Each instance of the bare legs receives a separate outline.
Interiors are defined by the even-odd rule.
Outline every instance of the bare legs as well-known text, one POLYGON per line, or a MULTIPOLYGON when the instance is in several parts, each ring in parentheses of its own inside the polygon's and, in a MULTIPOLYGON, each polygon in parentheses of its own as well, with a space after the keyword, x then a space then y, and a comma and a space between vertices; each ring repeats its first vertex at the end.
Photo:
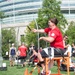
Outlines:
MULTIPOLYGON (((36 50, 33 50, 34 56, 35 54, 38 58, 40 62, 44 61, 39 51, 38 53, 36 52, 34 51, 36 50)), ((43 69, 41 70, 45 71, 45 67, 43 62, 41 65, 43 69)))
MULTIPOLYGON (((40 62, 43 61, 44 61, 44 60, 39 52, 38 51, 38 56, 37 56, 40 62)), ((41 70, 45 71, 45 67, 44 63, 42 64, 41 65, 43 69, 41 70)))
POLYGON ((38 56, 37 56, 39 60, 40 61, 44 61, 40 53, 41 52, 38 52, 38 56))
MULTIPOLYGON (((40 62, 44 61, 44 60, 41 55, 40 52, 36 53, 34 49, 33 51, 35 56, 36 55, 37 56, 40 62)), ((51 59, 48 65, 48 70, 49 70, 53 67, 54 61, 52 60, 51 59)), ((42 65, 41 63, 42 69, 45 73, 45 64, 43 63, 42 65)))
POLYGON ((14 61, 12 60, 10 60, 10 66, 14 66, 14 61))
POLYGON ((49 65, 48 63, 48 67, 49 71, 53 66, 54 64, 54 60, 50 60, 49 65))

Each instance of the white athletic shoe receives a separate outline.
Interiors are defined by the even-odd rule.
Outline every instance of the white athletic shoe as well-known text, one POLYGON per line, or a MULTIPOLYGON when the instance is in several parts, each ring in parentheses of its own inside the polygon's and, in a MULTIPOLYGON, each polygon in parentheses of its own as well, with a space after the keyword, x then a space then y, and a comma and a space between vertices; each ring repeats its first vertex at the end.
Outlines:
POLYGON ((48 71, 47 74, 50 75, 51 73, 51 71, 48 71))

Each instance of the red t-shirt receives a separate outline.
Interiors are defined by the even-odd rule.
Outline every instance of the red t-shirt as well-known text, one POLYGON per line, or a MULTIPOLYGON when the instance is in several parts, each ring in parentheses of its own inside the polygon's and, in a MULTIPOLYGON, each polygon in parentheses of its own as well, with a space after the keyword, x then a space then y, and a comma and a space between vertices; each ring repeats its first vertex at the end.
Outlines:
POLYGON ((50 43, 51 48, 52 47, 64 49, 63 43, 63 39, 62 34, 59 29, 60 28, 55 27, 57 28, 52 29, 52 30, 49 28, 45 28, 44 31, 49 35, 47 36, 51 37, 55 39, 52 43, 50 43))
POLYGON ((26 55, 27 47, 23 45, 18 48, 18 49, 20 52, 20 56, 26 56, 27 54, 26 55))

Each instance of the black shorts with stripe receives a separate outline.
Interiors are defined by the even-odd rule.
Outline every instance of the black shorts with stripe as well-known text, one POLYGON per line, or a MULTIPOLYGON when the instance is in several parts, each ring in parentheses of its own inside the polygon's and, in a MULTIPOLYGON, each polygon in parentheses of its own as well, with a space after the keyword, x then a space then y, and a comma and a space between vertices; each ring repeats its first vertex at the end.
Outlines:
MULTIPOLYGON (((65 51, 65 50, 54 48, 54 57, 60 56, 64 55, 65 51)), ((43 58, 49 57, 49 56, 43 49, 40 53, 43 58)), ((48 50, 48 53, 50 53, 50 50, 48 50)))

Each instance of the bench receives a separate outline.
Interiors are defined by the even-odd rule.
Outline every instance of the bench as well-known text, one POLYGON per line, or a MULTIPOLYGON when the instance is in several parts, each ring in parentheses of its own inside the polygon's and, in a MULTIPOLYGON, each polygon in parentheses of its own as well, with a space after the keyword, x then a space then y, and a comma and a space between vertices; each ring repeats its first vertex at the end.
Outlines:
MULTIPOLYGON (((67 75, 70 75, 69 70, 70 62, 70 58, 69 60, 70 56, 70 53, 68 51, 68 54, 66 56, 62 57, 57 57, 57 56, 52 59, 53 61, 54 59, 57 63, 58 71, 58 73, 54 74, 49 74, 52 75, 62 75, 60 71, 60 60, 63 60, 63 62, 61 62, 67 66, 67 75)), ((48 72, 48 64, 50 60, 49 58, 45 58, 45 66, 46 70, 45 68, 46 71, 46 75, 48 75, 47 70, 48 72)))

